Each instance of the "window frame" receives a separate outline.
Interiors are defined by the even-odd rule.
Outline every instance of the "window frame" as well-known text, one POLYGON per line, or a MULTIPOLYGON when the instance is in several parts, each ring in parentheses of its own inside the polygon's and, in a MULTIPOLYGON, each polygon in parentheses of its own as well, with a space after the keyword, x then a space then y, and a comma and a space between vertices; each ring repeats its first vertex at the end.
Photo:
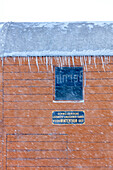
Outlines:
POLYGON ((58 66, 54 65, 53 68, 54 73, 53 74, 53 102, 56 103, 83 103, 84 101, 84 92, 85 78, 84 80, 85 75, 84 70, 84 66, 78 65, 80 66, 76 65, 78 66, 68 66, 66 65, 62 66, 58 66), (82 80, 83 86, 82 92, 83 96, 83 99, 81 100, 55 100, 55 68, 57 67, 62 67, 60 68, 65 67, 69 67, 69 68, 73 67, 71 68, 76 67, 82 67, 83 69, 83 82, 82 80))

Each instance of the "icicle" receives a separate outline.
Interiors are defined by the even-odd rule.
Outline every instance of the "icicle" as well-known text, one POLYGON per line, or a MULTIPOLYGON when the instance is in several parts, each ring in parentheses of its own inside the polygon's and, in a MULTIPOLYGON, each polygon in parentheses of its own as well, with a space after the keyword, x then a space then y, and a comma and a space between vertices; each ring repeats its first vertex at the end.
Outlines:
POLYGON ((95 68, 97 68, 96 61, 96 59, 94 55, 94 60, 95 68))
POLYGON ((61 68, 61 59, 59 55, 59 65, 61 68))
POLYGON ((62 57, 62 64, 64 67, 65 64, 64 57, 62 57))
POLYGON ((20 67, 20 57, 18 57, 19 65, 20 67))
POLYGON ((53 73, 53 57, 51 57, 51 70, 53 73))
POLYGON ((30 71, 31 71, 30 60, 28 55, 28 63, 30 71))
POLYGON ((105 70, 103 58, 101 55, 102 66, 105 72, 105 70))
POLYGON ((25 61, 25 57, 23 57, 24 63, 25 61))
POLYGON ((84 56, 84 59, 86 71, 87 71, 87 65, 86 60, 86 56, 84 56))
POLYGON ((7 57, 5 57, 5 61, 7 61, 7 57))
POLYGON ((84 60, 84 56, 82 56, 82 65, 84 66, 85 65, 84 60))
POLYGON ((41 64, 42 62, 42 56, 40 56, 41 64))
POLYGON ((62 58, 60 56, 60 64, 62 68, 62 58))
POLYGON ((72 60, 73 66, 75 65, 74 60, 74 56, 72 56, 72 60))
POLYGON ((65 56, 65 63, 67 66, 67 56, 65 56))
POLYGON ((91 56, 88 56, 88 62, 90 66, 91 63, 91 56))
POLYGON ((68 64, 70 68, 70 57, 68 57, 68 64))
POLYGON ((82 56, 82 64, 84 67, 84 56, 82 56))
POLYGON ((46 68, 48 71, 48 57, 46 55, 46 68))
POLYGON ((22 58, 18 56, 19 66, 22 65, 21 59, 22 58))
POLYGON ((80 61, 81 67, 83 63, 82 62, 82 57, 80 55, 80 61))
POLYGON ((39 72, 39 68, 38 59, 36 55, 36 65, 38 69, 38 73, 39 72))
POLYGON ((109 57, 105 56, 105 64, 108 64, 108 58, 109 57))
POLYGON ((13 60, 15 64, 15 57, 13 57, 13 60))

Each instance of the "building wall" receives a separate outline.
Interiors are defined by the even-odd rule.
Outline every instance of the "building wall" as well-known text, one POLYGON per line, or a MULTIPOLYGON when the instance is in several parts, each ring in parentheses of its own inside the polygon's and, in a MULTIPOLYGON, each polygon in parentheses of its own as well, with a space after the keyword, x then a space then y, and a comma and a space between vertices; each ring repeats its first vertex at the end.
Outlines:
POLYGON ((3 106, 2 103, 3 105, 2 99, 3 101, 2 97, 3 91, 2 85, 3 73, 2 75, 3 71, 2 64, 2 60, 0 60, 0 170, 2 166, 2 150, 3 152, 2 147, 3 133, 3 120, 2 122, 3 118, 3 114, 2 110, 3 106))
POLYGON ((38 58, 34 57, 25 58, 19 57, 14 58, 9 57, 3 60, 3 68, 1 63, 0 73, 2 77, 1 79, 2 85, 0 85, 1 100, 0 107, 1 108, 0 113, 1 126, 0 130, 1 136, 0 141, 3 137, 4 142, 2 146, 0 144, 0 157, 2 151, 2 157, 3 161, 1 165, 2 169, 13 170, 26 170, 45 169, 49 170, 54 168, 55 170, 59 169, 63 170, 68 168, 73 169, 85 169, 83 170, 102 168, 113 168, 113 114, 113 57, 66 57, 53 57, 49 58, 43 57, 38 58), (84 67, 84 103, 53 103, 54 91, 54 66, 80 66, 84 67), (85 113, 85 124, 81 125, 52 125, 52 112, 57 110, 62 111, 72 111, 83 110, 85 113), (39 64, 35 64, 37 60, 39 64))

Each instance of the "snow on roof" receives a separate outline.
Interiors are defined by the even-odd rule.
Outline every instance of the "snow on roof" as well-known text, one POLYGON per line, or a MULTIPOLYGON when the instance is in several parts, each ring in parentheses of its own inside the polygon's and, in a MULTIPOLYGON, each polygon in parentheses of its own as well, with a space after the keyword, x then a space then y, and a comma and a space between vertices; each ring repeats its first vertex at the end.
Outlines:
POLYGON ((59 56, 64 55, 62 56, 67 56, 74 55, 72 56, 81 55, 113 55, 113 22, 47 22, 34 22, 36 23, 31 22, 27 23, 23 22, 19 23, 15 22, 8 22, 4 23, 0 23, 0 55, 1 57, 6 56, 59 56))

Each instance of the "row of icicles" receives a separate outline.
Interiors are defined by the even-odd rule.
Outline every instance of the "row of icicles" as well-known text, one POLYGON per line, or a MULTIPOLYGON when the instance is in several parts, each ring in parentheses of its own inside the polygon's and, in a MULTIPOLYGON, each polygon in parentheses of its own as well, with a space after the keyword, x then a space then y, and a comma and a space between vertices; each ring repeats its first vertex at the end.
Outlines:
MULTIPOLYGON (((67 66, 71 67, 72 66, 77 66, 78 61, 79 59, 80 66, 85 66, 87 71, 87 65, 91 65, 89 64, 95 65, 95 67, 96 67, 98 63, 97 59, 99 59, 101 62, 102 66, 105 72, 105 65, 109 63, 110 63, 111 59, 113 60, 113 57, 111 56, 54 56, 56 57, 50 56, 41 56, 39 57, 35 56, 31 57, 27 56, 28 57, 11 57, 9 58, 13 58, 13 62, 16 63, 18 59, 19 66, 20 65, 21 65, 27 62, 28 66, 29 64, 29 68, 31 71, 31 67, 32 59, 33 61, 35 57, 35 61, 38 71, 40 71, 40 67, 38 67, 42 64, 45 64, 48 71, 48 65, 51 65, 51 70, 53 73, 53 65, 60 67, 67 66), (54 64, 53 62, 54 59, 54 64)), ((4 58, 5 58, 5 62, 8 62, 8 59, 9 57, 1 57, 2 63, 3 66, 4 58)))

